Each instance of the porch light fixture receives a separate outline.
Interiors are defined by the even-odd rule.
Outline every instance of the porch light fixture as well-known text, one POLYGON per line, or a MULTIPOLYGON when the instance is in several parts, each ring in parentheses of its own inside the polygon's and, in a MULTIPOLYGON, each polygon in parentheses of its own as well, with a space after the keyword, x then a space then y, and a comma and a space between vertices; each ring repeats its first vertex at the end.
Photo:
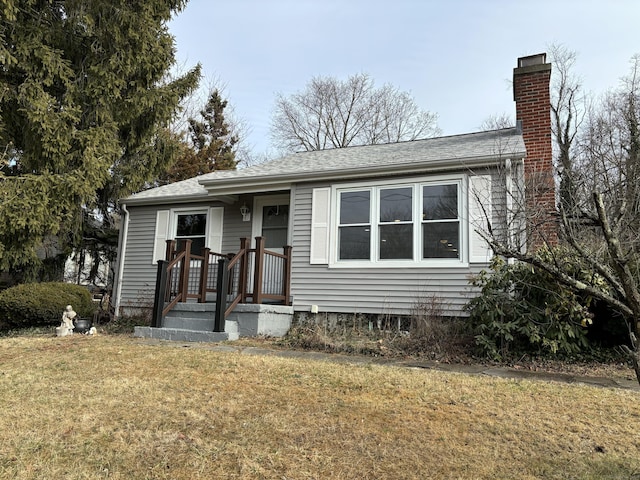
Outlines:
POLYGON ((247 222, 251 219, 249 207, 244 202, 243 204, 240 208, 240 214, 241 212, 243 222, 247 222))

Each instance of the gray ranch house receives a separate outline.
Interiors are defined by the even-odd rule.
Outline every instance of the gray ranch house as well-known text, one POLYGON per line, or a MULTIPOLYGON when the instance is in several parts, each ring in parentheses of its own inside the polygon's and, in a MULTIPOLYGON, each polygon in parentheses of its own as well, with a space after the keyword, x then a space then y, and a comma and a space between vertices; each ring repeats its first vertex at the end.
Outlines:
POLYGON ((489 230, 498 235, 523 235, 526 229, 512 207, 520 194, 530 204, 548 201, 553 209, 554 193, 539 198, 527 187, 541 173, 552 176, 549 83, 551 68, 543 54, 520 58, 513 74, 517 127, 389 144, 296 153, 274 161, 234 171, 220 171, 140 192, 121 201, 123 215, 113 304, 118 315, 153 306, 152 327, 136 327, 136 335, 179 340, 217 340, 257 334, 281 335, 287 332, 292 316, 371 315, 400 316, 409 314, 417 301, 437 297, 449 315, 459 316, 472 293, 468 277, 487 267, 493 253, 482 236, 489 230))

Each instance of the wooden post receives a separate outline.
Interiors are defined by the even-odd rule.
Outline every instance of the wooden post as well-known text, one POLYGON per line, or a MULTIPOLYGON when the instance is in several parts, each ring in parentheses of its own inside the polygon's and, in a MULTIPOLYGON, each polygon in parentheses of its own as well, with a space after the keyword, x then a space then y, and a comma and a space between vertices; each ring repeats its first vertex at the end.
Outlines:
POLYGON ((167 267, 169 262, 165 260, 160 260, 156 263, 158 264, 154 301, 154 305, 152 313, 152 319, 151 326, 159 329, 162 325, 162 313, 165 301, 165 296, 167 289, 167 267))
POLYGON ((214 321, 214 332, 225 332, 225 314, 227 301, 228 279, 228 261, 225 257, 218 260, 218 270, 216 290, 216 307, 214 321))
POLYGON ((264 237, 255 237, 256 243, 254 265, 254 277, 253 300, 254 304, 262 304, 262 294, 264 254, 264 237))
POLYGON ((283 293, 285 297, 284 301, 284 305, 291 306, 291 266, 292 246, 284 246, 284 256, 285 254, 283 273, 284 277, 283 279, 284 289, 283 293))
POLYGON ((241 259, 240 257, 239 274, 238 293, 240 296, 240 303, 246 303, 247 290, 248 268, 247 254, 248 244, 248 239, 244 237, 240 239, 240 249, 243 253, 241 259))
POLYGON ((170 262, 173 258, 173 256, 175 252, 176 245, 176 241, 174 240, 167 240, 166 243, 166 247, 165 260, 166 260, 170 262))
POLYGON ((209 268, 209 261, 210 249, 206 247, 202 249, 202 254, 203 258, 202 263, 200 279, 199 294, 198 303, 206 303, 207 288, 207 284, 209 268))
POLYGON ((183 257, 183 261, 181 271, 180 282, 181 302, 186 302, 188 293, 189 281, 190 259, 191 251, 191 247, 192 241, 188 239, 184 241, 185 256, 183 257))

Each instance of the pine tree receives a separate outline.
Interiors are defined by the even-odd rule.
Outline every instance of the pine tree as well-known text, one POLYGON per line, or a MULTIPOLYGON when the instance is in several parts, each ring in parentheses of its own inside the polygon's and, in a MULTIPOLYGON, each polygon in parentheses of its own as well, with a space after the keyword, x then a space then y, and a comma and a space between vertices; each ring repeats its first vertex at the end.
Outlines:
POLYGON ((83 218, 89 210, 108 221, 117 199, 139 189, 167 166, 179 150, 179 145, 166 129, 181 99, 197 86, 200 73, 199 66, 177 79, 167 82, 168 72, 174 62, 174 42, 166 27, 171 16, 184 8, 187 0, 5 0, 0 8, 0 151, 3 155, 0 166, 0 269, 32 271, 41 264, 36 252, 46 238, 57 238, 57 252, 65 253, 81 243, 83 218))
POLYGON ((214 90, 210 95, 204 109, 200 111, 200 119, 189 118, 188 132, 190 145, 185 146, 182 154, 161 179, 161 182, 171 183, 218 170, 236 169, 236 162, 234 148, 238 141, 238 137, 232 133, 229 125, 224 116, 224 111, 228 104, 227 100, 223 100, 218 90, 214 90))

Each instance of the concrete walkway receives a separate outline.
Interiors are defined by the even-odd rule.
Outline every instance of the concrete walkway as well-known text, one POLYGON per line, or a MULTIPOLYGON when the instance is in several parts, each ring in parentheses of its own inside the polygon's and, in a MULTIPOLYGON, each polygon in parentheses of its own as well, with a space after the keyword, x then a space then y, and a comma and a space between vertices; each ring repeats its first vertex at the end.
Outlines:
POLYGON ((286 358, 299 358, 329 362, 353 364, 372 364, 424 369, 494 377, 558 382, 571 384, 575 383, 604 388, 616 388, 636 391, 640 392, 640 386, 636 380, 613 379, 605 377, 596 377, 538 371, 529 371, 505 367, 492 367, 483 365, 465 364, 447 364, 425 360, 397 360, 354 355, 345 355, 310 351, 290 350, 280 350, 229 344, 195 343, 174 342, 154 339, 140 339, 140 343, 150 345, 158 345, 183 348, 205 349, 218 352, 238 353, 246 355, 272 356, 286 358))

